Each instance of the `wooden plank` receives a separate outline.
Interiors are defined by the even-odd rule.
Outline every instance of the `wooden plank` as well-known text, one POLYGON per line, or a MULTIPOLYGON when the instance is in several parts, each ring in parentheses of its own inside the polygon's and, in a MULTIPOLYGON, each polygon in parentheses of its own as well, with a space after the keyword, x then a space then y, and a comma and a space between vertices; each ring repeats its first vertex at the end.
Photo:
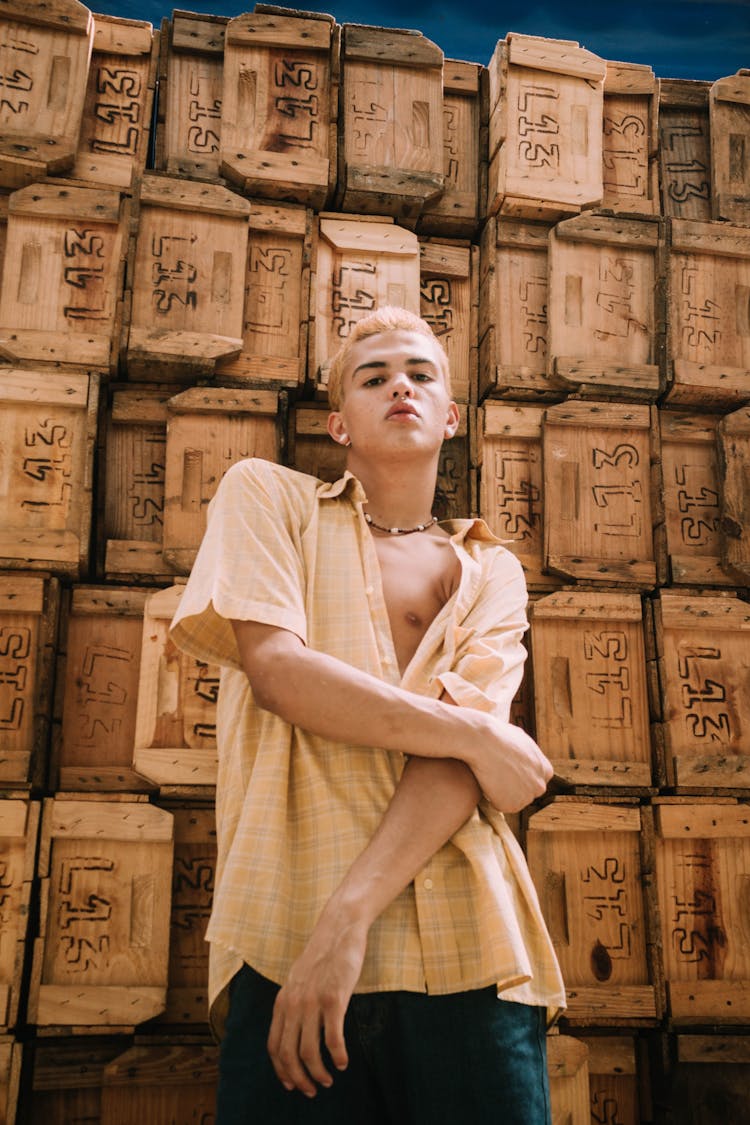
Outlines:
POLYGON ((480 480, 480 514, 499 538, 509 541, 508 545, 522 564, 529 589, 535 591, 552 589, 559 585, 559 579, 543 572, 543 488, 541 455, 543 408, 535 406, 488 402, 481 409, 482 424, 480 442, 481 475, 480 480))
POLYGON ((177 387, 125 386, 113 387, 100 470, 104 480, 102 511, 100 525, 105 556, 100 562, 107 577, 119 581, 169 581, 172 569, 163 557, 164 478, 166 465, 167 402, 177 391, 177 387))
POLYGON ((711 166, 714 189, 712 215, 714 219, 747 224, 750 220, 750 131, 748 120, 748 108, 750 104, 750 74, 746 71, 716 81, 712 86, 709 97, 709 108, 711 131, 711 166))
POLYGON ((54 671, 54 653, 58 627, 59 585, 57 580, 48 576, 29 576, 6 574, 0 576, 0 623, 3 640, 0 653, 0 714, 3 718, 0 734, 0 786, 23 789, 41 786, 46 772, 46 756, 52 698, 52 682, 54 671))
POLYGON ((744 408, 723 418, 718 427, 719 470, 721 483, 721 558, 724 565, 743 585, 747 585, 750 570, 750 409, 744 408))
POLYGON ((671 1100, 676 1119, 688 1125, 719 1125, 731 1121, 741 1121, 747 1112, 747 1093, 750 1074, 746 1035, 713 1034, 709 1036, 696 1034, 681 1034, 676 1036, 677 1060, 670 1075, 671 1100))
POLYGON ((248 195, 300 203, 319 209, 326 204, 334 186, 336 164, 337 62, 330 53, 339 48, 334 19, 252 12, 238 16, 227 24, 222 97, 222 112, 219 163, 221 174, 248 195))
POLYGON ((0 401, 5 417, 6 437, 0 449, 0 467, 4 484, 0 494, 0 565, 6 568, 41 569, 75 577, 87 568, 92 517, 92 481, 98 405, 99 375, 85 372, 61 374, 41 370, 35 366, 34 370, 3 369, 0 379, 0 401))
POLYGON ((272 461, 280 459, 280 434, 284 419, 277 415, 279 397, 270 390, 227 390, 195 387, 185 391, 169 400, 165 482, 165 499, 163 538, 165 559, 177 573, 189 573, 205 530, 206 509, 227 469, 238 460, 256 456, 272 461))
POLYGON ((216 705, 219 683, 219 669, 178 651, 168 637, 169 629, 184 586, 175 586, 153 594, 146 600, 133 763, 136 771, 159 785, 214 787, 217 767, 216 736, 216 705))
POLYGON ((64 594, 63 627, 58 656, 56 684, 56 723, 50 767, 50 784, 54 790, 106 791, 113 783, 117 789, 147 790, 150 786, 132 770, 132 751, 135 726, 143 615, 147 591, 135 588, 77 586, 64 594))
POLYGON ((747 295, 750 291, 750 239, 745 227, 671 220, 671 246, 668 257, 668 351, 672 361, 672 384, 666 399, 669 403, 708 407, 713 410, 730 409, 750 400, 750 336, 747 295))
POLYGON ((665 216, 706 221, 711 219, 711 166, 709 114, 708 107, 709 83, 684 80, 662 80, 660 81, 659 116, 659 157, 662 192, 662 211, 665 216))
POLYGON ((641 1109, 642 1100, 639 1089, 645 1075, 640 1075, 636 1054, 636 1040, 633 1036, 605 1035, 601 1036, 584 1036, 581 1041, 588 1048, 590 1112, 592 1119, 607 1115, 625 1125, 640 1125, 641 1120, 648 1120, 648 1113, 641 1109))
POLYGON ((591 386, 593 394, 654 401, 662 388, 658 360, 660 348, 659 330, 663 317, 655 297, 658 274, 658 223, 654 222, 583 215, 563 221, 549 234, 548 369, 571 390, 591 386))
POLYGON ((695 801, 678 805, 657 805, 656 870, 665 975, 668 989, 669 1010, 673 1023, 726 1023, 747 1022, 750 1009, 750 963, 745 936, 745 919, 750 882, 750 833, 746 806, 695 801))
MULTIPOLYGON (((40 810, 39 802, 7 798, 0 803, 0 850, 3 873, 3 927, 0 936, 0 1029, 4 1032, 18 1023, 25 956, 25 948, 29 935, 29 921, 40 810)), ((0 1087, 6 1088, 0 1077, 0 1087)))
POLYGON ((655 419, 648 407, 617 404, 571 402, 547 408, 543 424, 544 508, 544 544, 545 568, 554 573, 591 582, 630 583, 645 589, 656 584, 657 562, 653 534, 659 503, 652 493, 652 425, 655 419))
POLYGON ((118 191, 47 184, 19 190, 10 197, 0 310, 0 354, 12 362, 19 360, 64 362, 109 369, 115 361, 121 275, 126 251, 125 238, 128 208, 125 198, 118 191))
POLYGON ((660 210, 657 156, 658 150, 658 83, 651 67, 631 63, 607 62, 604 87, 603 128, 603 189, 602 206, 621 213, 648 215, 658 215, 660 210))
POLYGON ((460 404, 476 399, 476 319, 478 300, 477 254, 473 254, 470 246, 448 241, 422 238, 419 243, 420 257, 420 315, 430 326, 447 353, 451 377, 452 397, 460 404))
POLYGON ((566 1018, 572 1023, 650 1023, 660 1017, 660 997, 655 966, 647 939, 647 904, 642 884, 643 872, 638 810, 603 806, 600 812, 605 821, 615 812, 632 814, 628 825, 617 828, 609 821, 606 833, 596 826, 597 813, 591 813, 592 803, 572 801, 554 802, 542 811, 542 831, 537 828, 539 813, 532 813, 527 825, 526 846, 528 863, 565 980, 568 1003, 566 1018), (556 826, 549 818, 554 808, 564 808, 564 823, 556 826), (587 817, 585 828, 575 814, 587 817))
POLYGON ((553 221, 601 202, 603 192, 602 169, 602 134, 604 61, 578 47, 578 43, 511 34, 499 42, 489 64, 490 105, 489 138, 488 212, 532 220, 553 221))
POLYGON ((148 1122, 210 1120, 214 1111, 218 1073, 218 1047, 194 1044, 163 1043, 132 1047, 104 1068, 101 1104, 101 1125, 119 1125, 130 1118, 136 1108, 141 1119, 148 1122))
POLYGON ((335 203, 337 210, 389 214, 402 221, 415 222, 425 205, 435 199, 444 189, 442 51, 419 32, 344 24, 341 51, 342 76, 338 144, 339 162, 335 203))
POLYGON ((236 358, 219 360, 216 372, 224 385, 283 387, 296 388, 305 381, 312 230, 312 211, 296 205, 257 203, 253 201, 249 224, 248 256, 246 266, 242 349, 236 358))
POLYGON ((356 322, 379 305, 396 305, 420 314, 419 247, 416 235, 389 222, 362 221, 346 216, 320 216, 314 247, 313 281, 311 277, 311 335, 309 353, 309 375, 311 382, 326 385, 328 363, 347 338, 356 322))
POLYGON ((49 1125, 65 1125, 69 1122, 92 1120, 99 1122, 101 1110, 101 1090, 104 1066, 122 1053, 122 1042, 110 1037, 103 1041, 77 1035, 74 1039, 67 1038, 57 1041, 37 1041, 34 1048, 32 1084, 27 1096, 32 1113, 49 1125))
POLYGON ((194 376, 213 374, 217 359, 238 354, 242 346, 244 286, 250 204, 222 187, 144 175, 137 237, 131 265, 132 303, 127 353, 129 377, 153 380, 174 378, 174 373, 187 366, 194 376))
POLYGON ((536 735, 558 776, 571 783, 648 787, 651 783, 649 717, 643 625, 640 614, 640 598, 636 595, 559 592, 535 602, 530 608, 531 640, 535 672, 536 735), (553 613, 545 613, 549 602, 553 613))
POLYGON ((117 186, 127 190, 144 170, 149 145, 158 53, 158 35, 154 37, 152 25, 148 22, 96 15, 94 41, 77 153, 69 176, 78 181, 117 186))
POLYGON ((29 1007, 30 1021, 43 1026, 130 1027, 157 1014, 164 1007, 168 958, 168 916, 158 907, 169 895, 173 848, 171 814, 140 800, 46 800, 38 869, 42 888, 39 934, 35 944, 29 1007))
POLYGON ((588 1114, 589 1105, 588 1086, 588 1053, 586 1047, 581 1041, 569 1036, 559 1035, 547 1035, 547 1065, 549 1081, 551 1109, 553 1122, 584 1122, 588 1114))
POLYGON ((665 522, 671 581, 673 585, 732 586, 735 580, 722 565, 720 515, 722 495, 717 454, 717 435, 718 417, 703 413, 661 410, 659 414, 665 522))
POLYGON ((191 12, 176 11, 162 34, 160 69, 159 122, 157 129, 157 168, 172 175, 182 175, 201 180, 217 181, 219 177, 219 160, 223 83, 223 60, 225 29, 229 17, 199 15, 191 12))
POLYGON ((488 394, 494 397, 536 401, 559 400, 565 395, 564 388, 548 370, 548 238, 551 226, 489 217, 482 232, 479 305, 479 399, 488 394))
POLYGON ((94 20, 90 11, 76 0, 57 0, 54 5, 5 4, 2 21, 6 72, 15 77, 4 84, 4 98, 7 109, 0 133, 0 185, 14 188, 69 171, 74 160, 80 130, 86 90, 86 81, 94 34, 94 20))
POLYGON ((686 786, 692 791, 709 790, 716 787, 747 791, 750 780, 750 759, 746 752, 746 734, 750 720, 750 695, 747 690, 747 634, 750 629, 750 613, 745 603, 732 596, 689 595, 663 590, 655 606, 657 642, 668 784, 686 786))
POLYGON ((483 201, 479 190, 486 172, 487 113, 485 101, 480 89, 480 75, 483 68, 475 64, 445 59, 443 89, 443 110, 444 190, 438 198, 425 205, 417 224, 419 233, 453 237, 472 237, 477 233, 483 201))

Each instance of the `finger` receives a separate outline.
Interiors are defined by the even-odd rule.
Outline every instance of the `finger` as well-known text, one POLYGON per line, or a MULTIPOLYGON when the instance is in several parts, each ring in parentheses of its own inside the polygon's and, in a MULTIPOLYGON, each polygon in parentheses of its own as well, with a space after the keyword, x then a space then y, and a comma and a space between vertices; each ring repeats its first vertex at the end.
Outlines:
POLYGON ((274 1007, 272 1021, 267 1041, 267 1048, 272 1065, 277 1076, 284 1087, 289 1091, 293 1090, 294 1086, 280 1057, 280 1050, 284 1027, 284 1019, 282 1006, 277 1002, 274 1007))
POLYGON ((277 997, 272 1024, 267 1043, 271 1061, 277 1076, 286 1090, 298 1089, 309 1097, 314 1097, 316 1088, 303 1066, 299 1056, 300 1032, 299 1022, 292 1013, 287 1012, 284 1004, 277 997))
POLYGON ((317 1005, 308 1012, 302 1027, 299 1045, 299 1054, 308 1074, 323 1087, 331 1087, 333 1080, 323 1061, 320 1048, 321 1044, 321 1017, 317 1005))
POLYGON ((348 1064, 348 1053, 346 1047, 344 1032, 344 1023, 345 1007, 337 1006, 325 1011, 324 1016, 324 1041, 332 1061, 338 1070, 345 1070, 348 1064))

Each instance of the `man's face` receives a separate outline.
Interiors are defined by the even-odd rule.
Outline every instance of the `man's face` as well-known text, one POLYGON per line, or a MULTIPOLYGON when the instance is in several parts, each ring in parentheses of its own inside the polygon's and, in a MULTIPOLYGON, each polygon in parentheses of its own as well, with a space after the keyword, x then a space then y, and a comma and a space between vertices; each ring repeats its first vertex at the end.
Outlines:
POLYGON ((353 347, 343 374, 341 407, 329 416, 329 432, 334 439, 361 455, 403 452, 436 451, 445 438, 453 436, 458 425, 458 410, 447 389, 443 353, 431 338, 420 333, 406 330, 396 330, 368 337, 360 341, 353 347))

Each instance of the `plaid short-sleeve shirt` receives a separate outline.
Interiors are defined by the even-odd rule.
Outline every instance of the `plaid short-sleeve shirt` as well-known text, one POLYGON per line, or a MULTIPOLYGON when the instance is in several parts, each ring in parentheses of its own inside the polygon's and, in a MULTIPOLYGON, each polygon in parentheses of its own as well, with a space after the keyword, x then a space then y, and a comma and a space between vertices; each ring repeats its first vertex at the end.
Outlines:
MULTIPOLYGON (((217 720, 219 763, 216 812, 219 850, 213 907, 207 935, 211 944, 209 989, 214 1027, 220 1032, 224 1004, 217 1002, 243 961, 279 984, 303 949, 321 909, 381 821, 403 769, 404 756, 381 749, 330 742, 292 725, 256 705, 240 660, 230 620, 253 620, 292 631, 308 646, 412 692, 438 699, 444 688, 458 705, 479 708, 506 720, 523 672, 527 593, 520 564, 479 519, 444 522, 461 565, 458 589, 431 623, 403 677, 398 668, 374 545, 363 515, 364 491, 350 473, 332 485, 270 462, 252 459, 236 463, 225 475, 210 506, 207 530, 171 629, 178 647, 222 667, 217 720)), ((566 1002, 559 967, 522 853, 502 814, 485 801, 371 926, 358 992, 404 990, 449 993, 496 983, 505 998, 559 1010, 566 1002)))

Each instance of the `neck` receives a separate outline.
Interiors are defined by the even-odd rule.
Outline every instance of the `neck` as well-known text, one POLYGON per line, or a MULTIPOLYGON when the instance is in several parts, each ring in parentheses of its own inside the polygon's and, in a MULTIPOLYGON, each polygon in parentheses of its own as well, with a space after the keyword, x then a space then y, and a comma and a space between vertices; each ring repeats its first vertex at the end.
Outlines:
POLYGON ((437 457, 430 467, 374 464, 368 460, 363 464, 352 449, 347 460, 347 467, 361 483, 367 497, 366 511, 376 523, 388 527, 411 528, 430 521, 435 490, 437 469, 437 457))

